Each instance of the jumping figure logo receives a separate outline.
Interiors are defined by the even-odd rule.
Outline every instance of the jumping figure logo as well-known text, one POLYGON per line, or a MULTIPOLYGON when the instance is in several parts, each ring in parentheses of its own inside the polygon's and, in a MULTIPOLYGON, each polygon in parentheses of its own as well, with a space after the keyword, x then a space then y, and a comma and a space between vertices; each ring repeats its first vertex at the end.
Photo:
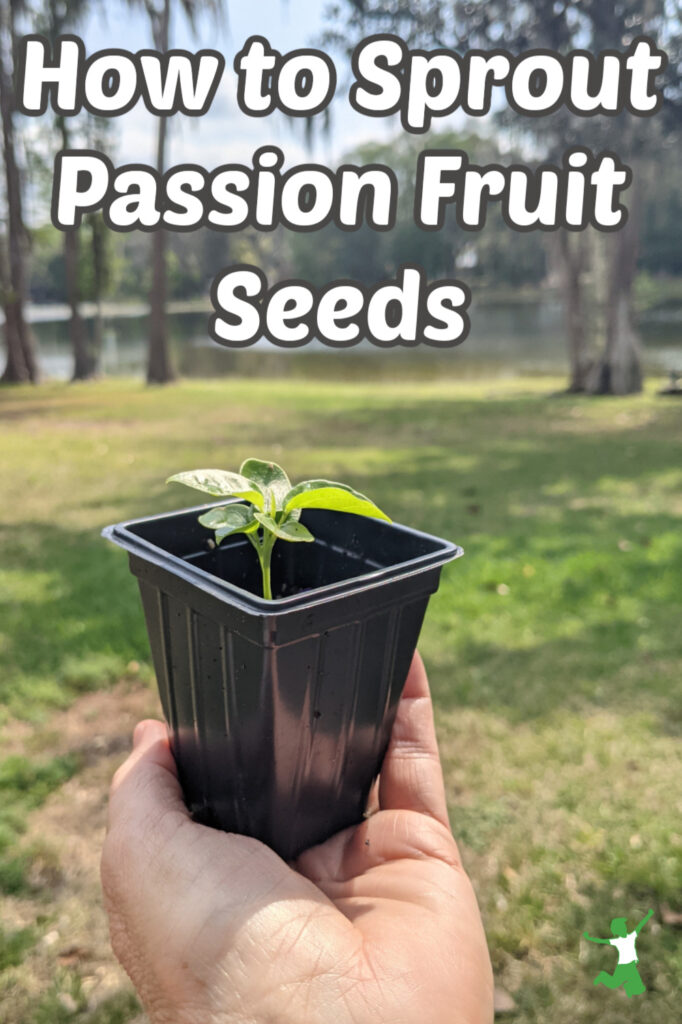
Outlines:
POLYGON ((609 939, 602 939, 591 936, 585 930, 584 937, 588 940, 595 943, 612 945, 618 950, 618 962, 613 974, 601 970, 592 983, 596 986, 601 984, 610 989, 616 989, 622 986, 628 998, 646 992, 646 988, 637 969, 638 959, 636 951, 636 940, 641 930, 654 913, 651 908, 644 918, 637 924, 632 932, 627 932, 627 922, 625 918, 614 918, 611 922, 611 930, 614 937, 609 939))

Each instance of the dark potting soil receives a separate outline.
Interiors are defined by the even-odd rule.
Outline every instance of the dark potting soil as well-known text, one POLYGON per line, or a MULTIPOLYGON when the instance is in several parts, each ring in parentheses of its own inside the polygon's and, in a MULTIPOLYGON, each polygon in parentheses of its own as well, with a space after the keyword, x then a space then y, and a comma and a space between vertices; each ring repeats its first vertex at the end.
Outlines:
MULTIPOLYGON (((384 568, 384 564, 359 552, 342 549, 317 537, 314 544, 289 544, 280 541, 274 548, 271 567, 273 595, 274 599, 295 596, 331 584, 354 578, 384 568)), ((244 538, 234 538, 218 547, 206 545, 204 550, 185 555, 184 559, 207 573, 258 596, 262 596, 262 578, 256 553, 249 541, 244 538)))
MULTIPOLYGON (((272 555, 272 591, 275 599, 288 598, 373 574, 425 556, 438 556, 445 542, 408 529, 352 515, 321 510, 305 510, 301 520, 313 533, 316 542, 305 544, 277 542, 272 555)), ((180 512, 125 524, 127 532, 208 574, 256 597, 262 597, 262 578, 256 552, 247 538, 241 534, 226 538, 218 548, 214 545, 212 532, 198 522, 199 509, 188 509, 180 512)))

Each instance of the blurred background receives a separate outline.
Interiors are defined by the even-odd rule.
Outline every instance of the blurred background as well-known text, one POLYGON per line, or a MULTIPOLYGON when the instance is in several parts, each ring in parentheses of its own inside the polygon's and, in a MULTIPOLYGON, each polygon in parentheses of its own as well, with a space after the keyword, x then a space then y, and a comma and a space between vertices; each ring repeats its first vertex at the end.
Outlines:
MULTIPOLYGON (((209 285, 221 268, 237 261, 261 266, 271 282, 296 276, 321 284, 342 276, 372 283, 390 277, 406 261, 420 262, 431 277, 460 276, 471 286, 475 300, 470 341, 444 357, 424 349, 416 358, 421 373, 465 375, 564 372, 573 391, 639 391, 643 374, 681 371, 682 275, 680 145, 680 24, 670 0, 628 0, 607 14, 597 3, 447 3, 345 2, 329 7, 311 0, 267 0, 255 9, 225 0, 153 0, 125 3, 52 0, 43 4, 5 3, 3 66, 9 133, 5 140, 4 260, 0 267, 9 351, 4 378, 82 379, 96 375, 145 375, 154 382, 185 376, 330 371, 321 344, 275 357, 267 341, 238 356, 209 342, 206 333, 209 285), (267 141, 282 146, 289 166, 304 160, 380 162, 394 168, 400 184, 399 222, 393 232, 344 232, 332 226, 315 233, 198 230, 190 233, 108 232, 99 213, 88 215, 79 231, 60 233, 49 221, 54 155, 62 148, 97 148, 118 163, 141 162, 164 169, 191 160, 209 168, 231 161, 250 164, 253 150, 267 141), (564 110, 546 118, 519 118, 497 97, 492 114, 475 120, 459 113, 435 121, 430 137, 408 136, 395 118, 371 119, 354 113, 347 100, 350 49, 367 33, 386 30, 401 33, 414 47, 508 47, 516 53, 532 47, 623 49, 638 35, 649 32, 669 54, 663 109, 654 117, 577 118, 564 110), (458 230, 452 208, 445 228, 435 235, 419 230, 412 217, 417 154, 425 148, 463 148, 474 163, 560 161, 563 150, 577 142, 598 152, 613 148, 636 174, 626 199, 631 219, 617 234, 510 231, 494 203, 485 230, 477 234, 458 230), (52 40, 72 30, 82 33, 88 53, 135 38, 157 48, 220 46, 227 58, 227 71, 211 111, 202 118, 155 118, 140 105, 127 115, 106 120, 92 116, 19 118, 11 110, 12 37, 32 29, 52 40), (307 122, 274 115, 264 121, 243 115, 235 102, 234 52, 265 25, 272 45, 284 52, 308 42, 326 47, 340 67, 337 97, 326 114, 307 122)), ((344 354, 331 353, 339 372, 371 372, 368 343, 344 354)), ((405 353, 392 353, 390 369, 405 370, 405 353)))
POLYGON ((234 469, 245 456, 277 459, 295 479, 320 476, 342 479, 370 495, 396 519, 460 542, 468 556, 448 569, 429 613, 421 644, 432 681, 453 826, 480 899, 496 973, 498 1015, 519 1022, 677 1022, 682 958, 682 715, 682 404, 675 380, 682 371, 681 10, 675 0, 544 0, 531 4, 498 0, 353 0, 289 2, 0 0, 0 68, 3 174, 0 190, 0 285, 5 346, 0 406, 0 1019, 5 1024, 141 1024, 145 1019, 109 948, 96 875, 110 775, 126 753, 135 720, 159 712, 138 596, 124 557, 98 538, 102 525, 182 504, 162 483, 170 473, 206 463, 234 469), (61 148, 97 147, 118 163, 248 163, 255 148, 269 142, 282 147, 287 161, 382 162, 394 168, 401 185, 398 225, 388 234, 361 231, 114 234, 92 213, 77 232, 59 233, 49 221, 53 159, 61 148), (394 119, 365 119, 348 107, 349 51, 364 35, 389 30, 424 48, 625 48, 636 35, 649 34, 669 53, 663 109, 653 118, 516 118, 501 103, 483 120, 456 114, 435 122, 431 136, 409 137, 394 119), (455 350, 377 351, 365 343, 341 353, 316 344, 286 353, 262 342, 242 353, 221 348, 208 339, 209 284, 222 267, 251 262, 275 279, 383 281, 405 261, 421 263, 430 277, 458 276, 474 291, 471 336, 455 350), (419 231, 411 216, 416 157, 422 148, 462 148, 478 163, 558 161, 567 145, 617 152, 634 170, 628 226, 616 234, 512 232, 494 210, 481 234, 460 232, 452 218, 437 235, 419 231), (83 36, 88 54, 106 47, 219 48, 228 68, 211 111, 203 119, 158 119, 138 107, 119 119, 22 117, 14 111, 14 62, 18 37, 37 30, 51 39, 69 31, 83 36), (334 55, 340 88, 327 116, 310 123, 245 117, 237 108, 231 62, 247 37, 259 32, 282 52, 317 43, 334 55), (606 936, 612 916, 640 920, 651 905, 656 914, 639 940, 640 970, 649 992, 635 1000, 591 985, 613 952, 583 942, 582 932, 606 936))

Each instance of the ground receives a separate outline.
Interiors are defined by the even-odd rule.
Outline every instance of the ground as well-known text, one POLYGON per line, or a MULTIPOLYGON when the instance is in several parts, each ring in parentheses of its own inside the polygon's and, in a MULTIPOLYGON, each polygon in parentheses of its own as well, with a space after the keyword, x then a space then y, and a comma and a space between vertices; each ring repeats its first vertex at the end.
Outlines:
POLYGON ((455 540, 466 548, 466 557, 448 568, 430 608, 421 643, 432 682, 453 826, 482 906, 503 1006, 515 1022, 671 1024, 677 1020, 682 943, 678 912, 682 885, 681 629, 682 404, 654 395, 602 400, 548 396, 559 383, 543 378, 485 383, 430 382, 330 383, 287 379, 193 382, 159 390, 124 381, 0 391, 0 815, 0 1020, 5 1024, 139 1024, 144 1018, 110 952, 98 895, 97 862, 105 823, 107 781, 128 748, 133 721, 158 710, 139 600, 123 554, 98 537, 104 524, 192 503, 186 492, 163 485, 168 474, 203 464, 235 468, 246 455, 279 459, 296 479, 323 475, 343 480, 368 493, 396 519, 455 540), (582 941, 582 931, 607 937, 611 917, 627 915, 630 927, 652 906, 656 914, 639 939, 640 971, 649 992, 634 999, 591 986, 594 975, 615 965, 614 951, 582 941))

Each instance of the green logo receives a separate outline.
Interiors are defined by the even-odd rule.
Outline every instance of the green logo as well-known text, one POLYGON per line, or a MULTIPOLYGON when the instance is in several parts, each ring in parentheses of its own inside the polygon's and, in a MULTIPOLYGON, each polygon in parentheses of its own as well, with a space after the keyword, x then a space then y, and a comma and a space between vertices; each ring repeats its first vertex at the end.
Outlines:
POLYGON ((596 986, 601 984, 610 989, 616 989, 622 986, 628 998, 644 993, 646 989, 637 969, 638 959, 636 951, 636 940, 641 930, 654 913, 651 908, 646 915, 635 927, 633 931, 628 932, 626 918, 614 918, 611 922, 611 932, 614 937, 609 939, 595 938, 584 931, 584 937, 591 942, 614 946, 618 952, 618 962, 613 974, 601 970, 592 983, 596 986))

